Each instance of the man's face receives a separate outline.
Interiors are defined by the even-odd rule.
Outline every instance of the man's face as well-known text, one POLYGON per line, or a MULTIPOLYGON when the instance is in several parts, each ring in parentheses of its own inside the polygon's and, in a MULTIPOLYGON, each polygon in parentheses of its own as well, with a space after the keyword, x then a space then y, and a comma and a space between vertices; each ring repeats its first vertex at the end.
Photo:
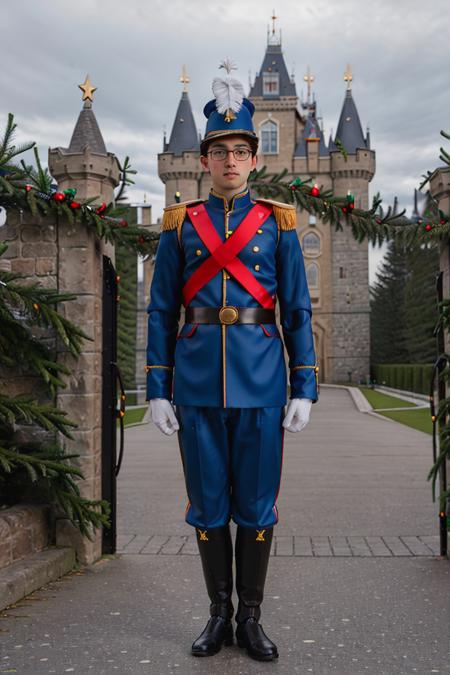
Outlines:
POLYGON ((238 191, 246 185, 249 174, 256 167, 257 159, 251 155, 251 146, 248 141, 243 136, 232 136, 219 139, 210 143, 207 152, 207 156, 201 156, 201 162, 203 167, 210 172, 214 188, 218 191, 226 193, 231 190, 238 191), (245 152, 250 150, 250 153, 246 159, 241 159, 245 152), (226 156, 221 159, 219 151, 226 152, 226 156), (236 156, 231 152, 235 152, 236 156), (219 158, 215 156, 219 154, 219 158))

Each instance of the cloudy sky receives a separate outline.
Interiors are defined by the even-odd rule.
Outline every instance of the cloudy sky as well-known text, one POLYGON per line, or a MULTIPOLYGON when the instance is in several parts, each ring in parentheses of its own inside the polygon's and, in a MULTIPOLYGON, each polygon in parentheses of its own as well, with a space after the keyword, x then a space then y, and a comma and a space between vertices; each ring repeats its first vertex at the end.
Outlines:
MULTIPOLYGON (((184 63, 191 79, 189 93, 199 131, 204 131, 203 105, 211 96, 211 83, 221 59, 229 55, 237 63, 240 80, 248 87, 249 75, 258 72, 265 52, 267 29, 273 9, 273 0, 229 0, 223 2, 192 0, 129 0, 123 3, 116 0, 17 0, 11 6, 1 5, 3 67, 0 72, 0 118, 3 128, 8 111, 14 113, 18 129, 15 141, 36 140, 45 164, 49 147, 67 147, 81 106, 81 92, 77 86, 88 72, 95 87, 94 109, 108 149, 122 160, 128 154, 137 173, 134 187, 127 192, 131 200, 142 201, 145 192, 157 219, 164 205, 164 188, 158 177, 156 156, 162 149, 163 130, 170 132, 181 91, 179 78, 184 63)), ((316 0, 312 3, 284 0, 275 6, 288 71, 294 68, 299 97, 304 89, 303 76, 308 65, 315 76, 314 89, 326 136, 336 128, 345 92, 343 73, 348 62, 353 70, 353 93, 364 130, 370 126, 372 147, 376 152, 377 172, 370 186, 370 198, 379 190, 386 205, 397 195, 401 207, 411 211, 413 192, 423 173, 439 164, 440 129, 450 130, 450 79, 449 0, 396 0, 365 0, 316 0)), ((371 251, 371 281, 383 251, 371 251)))

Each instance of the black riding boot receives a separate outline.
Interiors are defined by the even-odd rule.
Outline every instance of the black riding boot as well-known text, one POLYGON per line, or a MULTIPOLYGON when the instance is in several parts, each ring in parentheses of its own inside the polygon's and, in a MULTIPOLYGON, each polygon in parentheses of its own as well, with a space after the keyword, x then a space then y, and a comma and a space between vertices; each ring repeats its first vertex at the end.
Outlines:
POLYGON ((238 645, 246 649, 248 654, 256 660, 269 661, 278 657, 277 647, 265 634, 259 622, 261 613, 260 606, 263 599, 264 588, 273 534, 273 527, 260 530, 238 526, 235 545, 236 565, 236 587, 239 599, 238 610, 236 616, 237 625, 236 634, 238 645))
POLYGON ((196 656, 210 656, 220 651, 222 644, 229 645, 233 644, 233 628, 231 622, 233 614, 233 606, 231 600, 233 586, 232 567, 233 548, 229 526, 227 525, 222 527, 204 530, 196 529, 198 545, 208 594, 211 601, 210 610, 211 617, 202 633, 194 642, 192 646, 192 654, 196 656))

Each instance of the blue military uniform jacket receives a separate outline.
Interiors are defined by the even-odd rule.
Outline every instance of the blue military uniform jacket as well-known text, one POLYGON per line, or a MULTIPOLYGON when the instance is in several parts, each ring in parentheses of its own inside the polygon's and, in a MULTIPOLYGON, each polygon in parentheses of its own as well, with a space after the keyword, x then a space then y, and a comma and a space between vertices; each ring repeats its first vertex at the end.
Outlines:
MULTIPOLYGON (((185 324, 179 329, 183 286, 209 253, 186 214, 186 204, 174 204, 165 210, 148 305, 147 398, 166 398, 179 405, 225 407, 251 407, 284 406, 286 402, 287 382, 282 340, 278 327, 273 324, 185 324)), ((282 332, 289 359, 290 397, 318 400, 318 373, 311 324, 311 305, 301 248, 295 228, 296 216, 294 206, 259 200, 271 205, 272 213, 238 256, 269 293, 279 301, 282 332)), ((226 270, 220 270, 195 296, 189 304, 194 307, 220 307, 228 304, 237 307, 260 307, 259 303, 226 270)), ((212 190, 204 204, 207 212, 222 241, 231 236, 255 203, 247 189, 230 201, 212 190)))

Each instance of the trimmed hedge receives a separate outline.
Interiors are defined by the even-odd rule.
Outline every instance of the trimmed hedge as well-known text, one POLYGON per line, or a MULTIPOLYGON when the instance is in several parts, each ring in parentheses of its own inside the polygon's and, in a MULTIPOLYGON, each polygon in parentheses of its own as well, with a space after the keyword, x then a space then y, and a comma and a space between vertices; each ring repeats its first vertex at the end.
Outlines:
POLYGON ((372 366, 372 382, 385 385, 390 387, 428 395, 432 370, 434 364, 376 364, 372 366))

